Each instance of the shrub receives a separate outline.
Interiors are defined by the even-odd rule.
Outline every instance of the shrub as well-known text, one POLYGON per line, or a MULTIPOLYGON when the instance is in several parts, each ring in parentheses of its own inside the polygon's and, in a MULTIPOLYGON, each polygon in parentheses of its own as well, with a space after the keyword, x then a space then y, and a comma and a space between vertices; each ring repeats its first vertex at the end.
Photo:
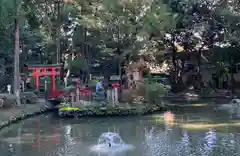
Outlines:
POLYGON ((143 94, 146 101, 151 104, 155 104, 159 102, 160 97, 165 96, 168 92, 170 90, 170 86, 164 85, 160 83, 149 84, 147 83, 139 83, 141 82, 137 83, 137 90, 143 94))
POLYGON ((56 100, 57 101, 61 103, 62 102, 66 102, 70 101, 70 97, 66 97, 62 95, 61 95, 57 97, 56 100))
POLYGON ((138 95, 137 90, 131 89, 123 89, 121 95, 120 94, 121 98, 121 102, 126 103, 132 103, 134 101, 134 97, 135 99, 138 95))
POLYGON ((21 100, 22 103, 31 104, 36 104, 38 101, 38 96, 33 92, 21 92, 20 96, 21 100))

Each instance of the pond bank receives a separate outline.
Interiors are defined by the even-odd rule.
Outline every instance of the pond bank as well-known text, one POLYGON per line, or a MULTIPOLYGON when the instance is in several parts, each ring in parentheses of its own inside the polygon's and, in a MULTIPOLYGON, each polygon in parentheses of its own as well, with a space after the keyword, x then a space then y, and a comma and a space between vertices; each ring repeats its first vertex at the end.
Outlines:
POLYGON ((115 106, 111 105, 101 105, 103 106, 95 105, 79 107, 72 107, 68 105, 61 105, 58 112, 60 117, 86 117, 94 116, 92 117, 103 116, 124 116, 143 115, 153 113, 159 111, 165 111, 166 109, 167 108, 163 106, 151 105, 143 105, 139 104, 133 105, 124 104, 120 104, 115 106))
POLYGON ((54 108, 48 102, 43 99, 39 99, 39 103, 35 104, 23 104, 20 106, 15 106, 11 108, 1 108, 0 111, 0 130, 10 125, 18 122, 25 119, 38 115, 49 112, 54 110, 54 108))

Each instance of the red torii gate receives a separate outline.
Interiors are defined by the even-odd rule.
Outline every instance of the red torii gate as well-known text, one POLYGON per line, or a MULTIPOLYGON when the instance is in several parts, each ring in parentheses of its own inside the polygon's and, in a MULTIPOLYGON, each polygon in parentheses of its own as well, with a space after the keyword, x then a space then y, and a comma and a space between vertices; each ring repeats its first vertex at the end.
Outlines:
POLYGON ((30 73, 30 77, 31 76, 35 78, 35 85, 36 89, 39 89, 39 77, 42 76, 51 76, 52 84, 51 89, 52 87, 52 91, 55 91, 56 90, 55 79, 56 76, 60 76, 60 72, 61 68, 62 68, 64 67, 60 64, 56 64, 44 65, 38 64, 40 65, 27 65, 28 70, 32 70, 34 71, 30 73))

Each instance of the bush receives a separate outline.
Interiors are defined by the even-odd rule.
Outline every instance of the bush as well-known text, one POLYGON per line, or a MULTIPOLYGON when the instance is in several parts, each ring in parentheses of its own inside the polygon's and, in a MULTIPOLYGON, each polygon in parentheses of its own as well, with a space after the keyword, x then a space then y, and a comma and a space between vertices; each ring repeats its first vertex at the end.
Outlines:
POLYGON ((121 98, 121 102, 126 103, 132 103, 134 100, 135 94, 136 96, 136 90, 134 93, 134 90, 128 89, 123 89, 122 91, 121 98))
POLYGON ((21 100, 21 103, 32 104, 36 104, 38 101, 38 96, 33 92, 21 92, 20 96, 21 100))
POLYGON ((156 104, 160 101, 157 100, 161 99, 159 98, 165 96, 168 92, 170 90, 170 86, 164 85, 160 83, 149 84, 147 83, 137 83, 137 90, 143 94, 145 99, 148 103, 155 104, 156 104))
POLYGON ((57 97, 56 100, 57 101, 61 103, 62 102, 70 101, 69 97, 65 97, 62 95, 61 95, 57 97))

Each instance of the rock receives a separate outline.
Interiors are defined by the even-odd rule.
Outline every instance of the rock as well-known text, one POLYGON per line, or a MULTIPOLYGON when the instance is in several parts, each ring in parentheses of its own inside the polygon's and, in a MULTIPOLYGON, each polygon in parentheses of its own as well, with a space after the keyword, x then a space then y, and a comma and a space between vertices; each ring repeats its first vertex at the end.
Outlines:
POLYGON ((233 99, 228 103, 230 104, 224 104, 216 108, 216 109, 221 110, 228 110, 238 108, 240 108, 240 99, 233 99))
POLYGON ((240 99, 232 99, 229 104, 233 106, 240 106, 240 99))
POLYGON ((190 101, 193 100, 198 100, 199 99, 199 95, 194 93, 185 93, 181 95, 185 98, 185 99, 190 101))

